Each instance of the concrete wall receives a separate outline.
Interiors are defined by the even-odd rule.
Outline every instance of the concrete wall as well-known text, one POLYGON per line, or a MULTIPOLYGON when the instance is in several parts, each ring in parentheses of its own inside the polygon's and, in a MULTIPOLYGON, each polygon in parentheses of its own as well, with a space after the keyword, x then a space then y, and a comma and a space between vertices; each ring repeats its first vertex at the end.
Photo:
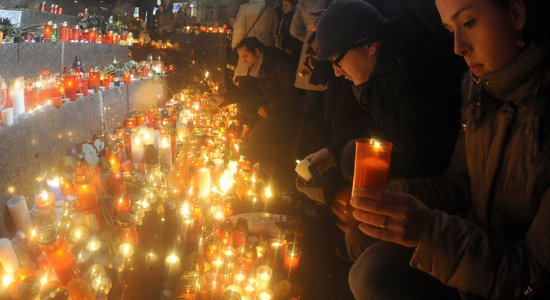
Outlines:
MULTIPOLYGON (((119 126, 128 113, 127 98, 130 102, 130 110, 146 107, 156 106, 157 101, 166 97, 166 90, 164 86, 164 80, 145 80, 128 85, 124 85, 107 90, 63 104, 59 109, 49 106, 37 111, 9 127, 0 128, 0 196, 5 193, 7 187, 14 186, 16 193, 26 196, 28 201, 34 198, 39 188, 36 178, 42 176, 59 162, 62 157, 78 144, 91 139, 93 133, 98 132, 105 128, 109 132, 119 126), (106 112, 103 119, 101 115, 102 110, 106 112)), ((0 221, 0 237, 5 236, 5 230, 3 225, 0 221)), ((5 207, 4 200, 0 200, 0 216, 5 207)))
POLYGON ((63 66, 71 68, 74 60, 75 56, 79 56, 83 64, 85 69, 95 66, 105 66, 112 62, 114 57, 121 61, 128 61, 128 48, 116 45, 82 44, 64 43, 11 43, 0 45, 0 76, 8 80, 18 76, 34 77, 38 76, 41 69, 49 70, 53 73, 58 73, 63 70, 63 66))

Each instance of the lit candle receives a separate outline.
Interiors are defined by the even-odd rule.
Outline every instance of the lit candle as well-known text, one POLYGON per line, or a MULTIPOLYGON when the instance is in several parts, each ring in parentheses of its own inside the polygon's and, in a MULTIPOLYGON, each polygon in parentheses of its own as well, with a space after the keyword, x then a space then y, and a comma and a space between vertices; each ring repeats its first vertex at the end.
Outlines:
POLYGON ((78 88, 77 81, 77 77, 73 75, 68 75, 70 76, 64 76, 63 79, 63 85, 65 93, 65 96, 69 98, 72 102, 73 101, 77 99, 77 92, 78 88))
POLYGON ((87 38, 89 43, 96 43, 97 41, 97 30, 95 27, 90 29, 89 30, 87 38))
POLYGON ((46 181, 48 186, 49 191, 53 193, 55 195, 55 199, 58 200, 64 200, 65 198, 61 190, 61 186, 60 182, 59 177, 55 177, 50 179, 49 179, 46 181))
POLYGON ((285 269, 286 269, 290 272, 294 271, 296 269, 300 262, 301 256, 301 250, 298 244, 292 242, 287 245, 286 252, 286 254, 284 258, 284 263, 285 269))
POLYGON ((53 213, 55 209, 55 198, 54 194, 45 190, 35 198, 35 205, 40 215, 45 216, 49 215, 53 213))
POLYGON ((84 226, 79 226, 72 229, 69 235, 70 235, 71 241, 77 244, 87 240, 90 232, 88 228, 84 226))
POLYGON ((270 300, 274 299, 274 295, 272 291, 266 289, 259 292, 257 298, 255 299, 260 300, 270 300))
POLYGON ((30 233, 33 225, 31 217, 27 206, 26 199, 22 196, 18 195, 13 197, 7 201, 7 205, 14 224, 17 229, 26 234, 30 233))
POLYGON ((209 195, 211 186, 210 169, 206 168, 200 168, 198 171, 198 175, 197 177, 199 193, 201 197, 206 197, 209 195))
POLYGON ((297 161, 297 165, 296 166, 295 171, 301 179, 302 179, 306 182, 309 182, 312 178, 311 172, 309 170, 310 165, 310 161, 307 159, 305 159, 301 161, 297 161))
POLYGON ((256 287, 259 289, 267 289, 270 283, 271 278, 273 273, 272 268, 266 265, 262 265, 256 268, 256 287))
POLYGON ((5 270, 8 274, 12 274, 16 272, 19 267, 19 261, 16 255, 10 240, 6 238, 0 238, 0 262, 5 270))
POLYGON ((102 295, 107 295, 111 289, 112 287, 112 283, 109 277, 105 275, 101 275, 92 279, 91 285, 96 294, 102 295))
POLYGON ((44 25, 43 36, 43 40, 46 42, 50 42, 53 32, 53 24, 51 20, 44 25))
POLYGON ((118 250, 119 254, 124 258, 127 258, 133 256, 135 252, 134 247, 132 244, 126 243, 124 243, 119 245, 118 250))
POLYGON ((138 163, 142 160, 144 153, 144 145, 141 137, 141 133, 138 129, 132 133, 131 138, 132 159, 133 163, 138 163))
POLYGON ((85 168, 81 169, 79 168, 75 176, 74 181, 79 208, 84 212, 93 213, 99 212, 100 208, 99 202, 97 196, 95 185, 94 175, 92 171, 85 168))
POLYGON ((172 159, 171 140, 171 136, 169 135, 161 135, 160 138, 160 143, 159 152, 161 163, 169 169, 172 167, 172 159))
POLYGON ((155 132, 154 128, 146 126, 141 126, 142 141, 144 145, 153 145, 157 146, 155 143, 155 132))
POLYGON ((88 242, 86 246, 86 250, 87 248, 90 252, 94 252, 99 250, 100 248, 101 250, 102 244, 100 240, 94 237, 92 237, 88 242))
POLYGON ((246 277, 246 275, 240 272, 234 275, 234 283, 237 285, 241 286, 245 283, 246 277))
POLYGON ((23 77, 18 77, 14 79, 10 88, 10 98, 12 102, 13 112, 14 117, 17 117, 25 112, 25 95, 24 90, 25 86, 23 77))
POLYGON ((173 254, 171 254, 165 258, 165 268, 167 272, 168 277, 171 278, 178 278, 181 272, 181 262, 180 258, 176 255, 172 253, 173 254))
POLYGON ((373 139, 357 139, 356 144, 355 165, 353 183, 353 189, 352 193, 360 196, 365 188, 373 189, 377 194, 372 197, 381 197, 381 193, 386 189, 388 179, 392 148, 393 145, 390 142, 380 141, 373 139))
POLYGON ((61 282, 65 285, 72 279, 75 274, 75 265, 74 258, 65 239, 59 235, 55 227, 50 225, 42 228, 38 234, 37 240, 41 248, 45 255, 47 261, 61 282))
POLYGON ((123 73, 122 78, 123 78, 123 82, 127 84, 130 84, 131 82, 131 78, 130 73, 123 73))

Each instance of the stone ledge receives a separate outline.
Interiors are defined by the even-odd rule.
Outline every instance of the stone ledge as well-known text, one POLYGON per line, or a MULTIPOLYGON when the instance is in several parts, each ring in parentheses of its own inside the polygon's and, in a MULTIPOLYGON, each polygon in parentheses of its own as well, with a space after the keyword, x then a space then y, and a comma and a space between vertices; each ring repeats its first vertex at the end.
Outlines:
POLYGON ((115 57, 120 61, 124 61, 128 60, 128 50, 127 46, 92 44, 68 43, 11 43, 0 45, 0 76, 8 80, 18 76, 33 77, 38 76, 41 69, 49 70, 53 73, 57 73, 62 71, 64 67, 71 68, 76 55, 80 57, 85 69, 96 66, 105 66, 112 62, 115 57))
MULTIPOLYGON (((157 101, 165 98, 166 94, 164 79, 160 80, 146 80, 138 81, 129 85, 123 85, 66 103, 59 108, 45 107, 10 127, 0 128, 0 152, 2 156, 0 160, 0 196, 5 193, 7 187, 13 186, 17 194, 24 195, 28 200, 33 199, 39 188, 36 178, 42 176, 44 172, 52 168, 73 148, 78 144, 91 139, 93 133, 101 131, 103 127, 109 132, 120 125, 128 112, 127 101, 128 94, 130 102, 130 110, 139 109, 145 107, 156 106, 157 101), (102 124, 100 115, 104 107, 106 123, 102 124)), ((0 237, 5 236, 3 222, 0 222, 0 237)), ((5 203, 0 201, 0 216, 4 213, 5 203)))

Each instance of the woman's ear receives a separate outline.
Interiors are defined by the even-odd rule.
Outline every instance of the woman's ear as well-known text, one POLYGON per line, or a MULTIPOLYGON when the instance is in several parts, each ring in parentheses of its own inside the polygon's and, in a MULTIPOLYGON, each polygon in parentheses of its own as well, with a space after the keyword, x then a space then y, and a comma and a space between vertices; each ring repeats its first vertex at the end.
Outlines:
POLYGON ((256 48, 258 49, 255 49, 254 54, 255 52, 255 55, 259 56, 261 52, 260 49, 256 48))
POLYGON ((509 7, 509 10, 513 19, 513 21, 515 25, 515 29, 519 32, 520 32, 525 28, 526 18, 526 8, 524 2, 524 0, 512 0, 509 7))

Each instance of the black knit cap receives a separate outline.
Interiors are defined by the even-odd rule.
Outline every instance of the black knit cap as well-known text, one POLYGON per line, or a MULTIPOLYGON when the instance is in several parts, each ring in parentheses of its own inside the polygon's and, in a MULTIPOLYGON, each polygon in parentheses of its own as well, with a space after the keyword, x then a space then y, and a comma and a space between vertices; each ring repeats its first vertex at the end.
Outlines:
POLYGON ((316 37, 319 48, 317 55, 317 60, 325 60, 332 56, 369 42, 377 41, 380 37, 389 22, 375 7, 368 3, 360 0, 334 0, 329 6, 321 18, 317 30, 316 37))

